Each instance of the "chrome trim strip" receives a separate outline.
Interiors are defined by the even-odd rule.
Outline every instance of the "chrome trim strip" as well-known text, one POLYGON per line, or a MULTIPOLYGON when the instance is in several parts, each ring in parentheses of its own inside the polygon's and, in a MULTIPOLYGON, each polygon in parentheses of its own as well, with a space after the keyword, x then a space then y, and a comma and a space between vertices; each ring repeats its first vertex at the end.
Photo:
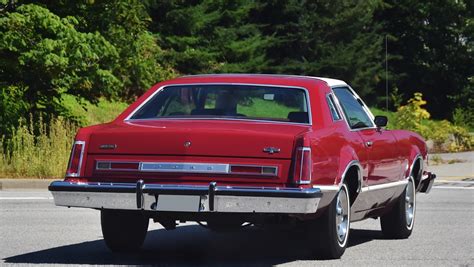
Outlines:
POLYGON ((82 145, 79 162, 78 167, 78 169, 76 173, 67 173, 67 171, 65 177, 76 177, 80 176, 81 171, 82 167, 83 157, 85 149, 85 141, 75 141, 73 144, 73 149, 72 147, 71 155, 67 169, 68 171, 72 163, 72 158, 74 155, 75 149, 75 145, 78 144, 82 145))
POLYGON ((375 190, 386 189, 388 188, 400 186, 408 184, 408 180, 402 180, 400 181, 392 182, 388 183, 373 185, 362 187, 362 192, 366 192, 375 190))
POLYGON ((359 167, 358 168, 358 186, 359 186, 357 190, 358 193, 361 192, 362 180, 362 174, 361 172, 362 168, 358 160, 351 160, 347 165, 341 177, 341 180, 338 185, 314 185, 311 187, 315 188, 319 188, 322 192, 327 191, 325 192, 334 191, 339 191, 343 184, 346 176, 346 174, 350 167, 355 166, 359 167))
POLYGON ((303 87, 297 86, 291 86, 268 84, 263 84, 241 83, 224 83, 226 82, 214 83, 210 82, 208 83, 202 82, 204 83, 181 83, 164 85, 160 87, 147 98, 124 119, 124 122, 132 122, 136 120, 145 120, 143 119, 130 119, 138 110, 158 93, 162 91, 165 87, 176 86, 185 86, 208 85, 225 85, 248 86, 273 87, 282 88, 287 88, 304 90, 308 112, 308 117, 309 123, 284 122, 280 121, 266 120, 244 119, 222 118, 168 118, 170 117, 162 118, 157 118, 145 119, 148 120, 152 120, 169 119, 173 120, 178 119, 186 119, 191 120, 202 119, 229 120, 249 121, 253 121, 275 123, 280 123, 302 125, 312 125, 312 113, 310 97, 308 89, 303 87))
POLYGON ((228 164, 220 164, 210 163, 212 164, 204 163, 193 163, 171 162, 140 162, 139 170, 143 172, 168 172, 191 173, 208 173, 215 174, 213 173, 222 174, 228 174, 230 165, 228 164))
POLYGON ((338 191, 340 190, 340 186, 335 185, 329 186, 331 185, 314 185, 311 187, 315 188, 318 188, 319 189, 323 192, 327 192, 338 191))
POLYGON ((139 171, 144 172, 150 172, 193 173, 207 173, 212 174, 216 173, 221 174, 242 175, 257 176, 278 176, 279 166, 243 164, 231 164, 209 163, 175 162, 144 162, 124 161, 102 160, 96 160, 96 171, 124 171, 135 172, 139 171), (239 167, 252 167, 261 168, 260 173, 232 172, 231 168, 234 166, 239 167), (129 169, 111 168, 111 163, 116 163, 118 164, 125 163, 139 164, 138 169, 129 169), (108 168, 99 167, 99 164, 108 164, 108 168), (272 169, 272 172, 264 173, 264 169, 272 169))
POLYGON ((344 182, 346 175, 351 166, 357 166, 358 168, 358 187, 356 192, 360 192, 363 185, 362 168, 362 167, 359 161, 357 160, 353 160, 348 163, 341 176, 341 180, 339 184, 339 187, 341 187, 343 182, 344 182))

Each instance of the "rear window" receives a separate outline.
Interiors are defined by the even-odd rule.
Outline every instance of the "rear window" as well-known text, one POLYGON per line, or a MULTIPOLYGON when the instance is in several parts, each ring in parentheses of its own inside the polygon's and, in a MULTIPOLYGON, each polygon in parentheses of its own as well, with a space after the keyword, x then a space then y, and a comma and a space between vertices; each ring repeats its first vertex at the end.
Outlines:
POLYGON ((304 90, 295 88, 288 88, 265 86, 243 85, 187 85, 185 86, 169 86, 164 88, 147 101, 141 108, 132 115, 130 119, 187 118, 225 118, 279 121, 301 123, 309 123, 309 118, 306 94, 304 90))

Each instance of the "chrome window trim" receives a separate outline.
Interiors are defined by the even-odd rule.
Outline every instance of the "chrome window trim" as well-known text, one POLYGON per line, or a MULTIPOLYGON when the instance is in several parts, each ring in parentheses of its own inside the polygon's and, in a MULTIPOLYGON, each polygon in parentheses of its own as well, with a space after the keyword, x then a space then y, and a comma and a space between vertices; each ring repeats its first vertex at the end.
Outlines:
POLYGON ((333 86, 331 87, 331 91, 334 95, 336 100, 336 104, 339 108, 345 121, 349 131, 358 131, 370 129, 377 129, 374 122, 374 116, 371 112, 367 107, 365 103, 359 96, 349 85, 342 86, 336 85, 338 86, 333 86), (337 88, 345 88, 349 90, 354 96, 357 99, 361 99, 359 100, 363 103, 362 108, 362 110, 366 113, 371 120, 372 126, 368 127, 353 129, 352 129, 346 116, 343 110, 339 100, 335 94, 333 90, 337 88))
POLYGON ((281 121, 259 120, 251 119, 227 118, 223 117, 219 118, 188 118, 168 117, 164 117, 159 119, 155 118, 139 119, 124 120, 124 122, 128 124, 132 124, 135 122, 145 121, 168 120, 197 120, 195 121, 202 120, 211 120, 232 121, 254 122, 255 122, 271 124, 279 124, 292 125, 307 126, 311 126, 310 124, 302 123, 291 122, 281 121))
POLYGON ((335 97, 332 92, 327 94, 326 95, 326 99, 328 106, 330 110, 331 111, 331 109, 334 109, 337 114, 337 116, 340 118, 336 119, 335 119, 332 113, 332 111, 331 113, 331 117, 333 121, 340 121, 344 119, 340 113, 339 109, 337 108, 335 102, 334 104, 334 99, 335 97))
POLYGON ((79 177, 81 172, 82 167, 83 157, 85 149, 85 141, 77 140, 79 141, 74 141, 71 153, 71 155, 67 169, 68 171, 71 166, 72 162, 72 158, 74 154, 75 150, 75 145, 78 144, 82 145, 79 161, 78 168, 76 173, 68 173, 66 170, 66 177, 79 177))
POLYGON ((202 83, 181 83, 164 85, 160 87, 147 98, 125 118, 123 122, 132 122, 136 120, 159 120, 166 119, 173 120, 177 119, 194 120, 200 119, 201 120, 207 120, 211 119, 216 120, 226 120, 249 121, 267 122, 274 123, 292 124, 301 125, 312 125, 312 110, 311 106, 310 95, 308 89, 300 86, 291 86, 268 84, 239 83, 224 83, 226 82, 214 83, 210 82, 208 83, 204 82, 202 83), (309 122, 307 123, 288 122, 268 120, 264 120, 232 118, 173 118, 169 117, 163 118, 133 119, 130 118, 147 103, 157 94, 162 91, 165 87, 176 86, 198 86, 201 85, 223 85, 246 86, 275 87, 278 88, 299 89, 305 92, 306 107, 308 110, 308 118, 309 122))

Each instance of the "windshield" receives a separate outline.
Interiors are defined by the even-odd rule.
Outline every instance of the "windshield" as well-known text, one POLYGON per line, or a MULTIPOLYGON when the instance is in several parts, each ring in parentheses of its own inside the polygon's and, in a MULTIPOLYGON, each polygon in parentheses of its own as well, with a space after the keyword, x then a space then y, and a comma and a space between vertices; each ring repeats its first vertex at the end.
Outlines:
POLYGON ((306 95, 304 90, 295 88, 287 88, 267 86, 243 85, 187 85, 183 86, 168 86, 164 88, 157 93, 142 106, 130 119, 187 118, 230 118, 279 121, 301 123, 309 123, 308 109, 306 95))

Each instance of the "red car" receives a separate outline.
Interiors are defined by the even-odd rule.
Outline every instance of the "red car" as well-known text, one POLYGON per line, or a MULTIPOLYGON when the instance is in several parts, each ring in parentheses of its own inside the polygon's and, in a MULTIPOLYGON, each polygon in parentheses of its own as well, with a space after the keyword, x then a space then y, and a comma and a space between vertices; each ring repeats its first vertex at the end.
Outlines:
POLYGON ((174 229, 179 221, 195 221, 213 230, 225 230, 239 228, 246 224, 261 226, 277 223, 305 227, 305 239, 318 258, 339 258, 346 248, 350 230, 350 222, 379 217, 383 233, 390 238, 408 238, 412 232, 415 218, 416 192, 429 192, 436 175, 425 171, 427 148, 422 138, 415 133, 401 130, 386 130, 387 118, 383 116, 373 116, 368 108, 350 86, 339 80, 306 76, 228 74, 188 76, 163 82, 154 86, 112 122, 80 129, 75 139, 65 180, 53 182, 49 187, 57 206, 94 208, 101 211, 101 225, 106 244, 112 251, 137 250, 144 241, 150 217, 168 229, 174 229))

